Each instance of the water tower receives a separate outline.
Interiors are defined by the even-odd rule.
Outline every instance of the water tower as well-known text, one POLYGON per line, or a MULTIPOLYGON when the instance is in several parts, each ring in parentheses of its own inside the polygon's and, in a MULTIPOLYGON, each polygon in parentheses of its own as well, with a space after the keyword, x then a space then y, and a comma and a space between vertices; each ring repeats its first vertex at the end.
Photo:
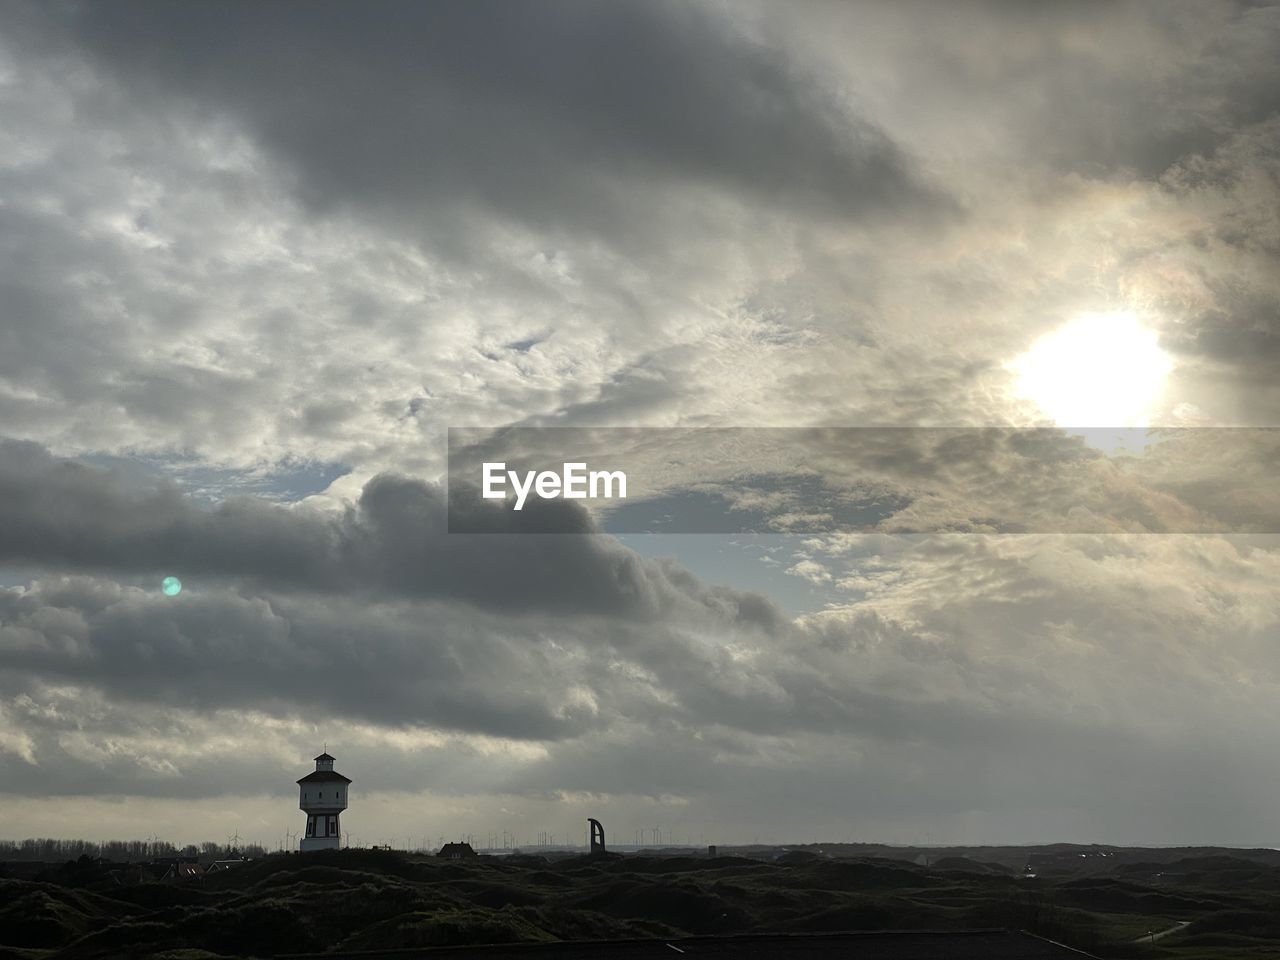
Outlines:
POLYGON ((337 772, 333 768, 335 758, 325 752, 315 758, 316 770, 297 781, 300 789, 300 809, 307 814, 306 829, 299 846, 302 852, 326 849, 338 849, 341 845, 339 815, 347 808, 348 786, 351 780, 337 772))

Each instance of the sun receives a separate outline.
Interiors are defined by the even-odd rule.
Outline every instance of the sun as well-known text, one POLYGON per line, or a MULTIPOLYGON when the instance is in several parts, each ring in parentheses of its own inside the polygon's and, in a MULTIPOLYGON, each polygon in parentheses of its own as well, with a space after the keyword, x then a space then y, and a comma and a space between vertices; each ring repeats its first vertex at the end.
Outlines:
POLYGON ((1017 376, 1016 395, 1035 404, 1060 427, 1081 429, 1104 427, 1146 427, 1162 398, 1173 361, 1159 348, 1157 332, 1144 326, 1132 311, 1084 314, 1036 342, 1029 351, 1007 366, 1017 376))

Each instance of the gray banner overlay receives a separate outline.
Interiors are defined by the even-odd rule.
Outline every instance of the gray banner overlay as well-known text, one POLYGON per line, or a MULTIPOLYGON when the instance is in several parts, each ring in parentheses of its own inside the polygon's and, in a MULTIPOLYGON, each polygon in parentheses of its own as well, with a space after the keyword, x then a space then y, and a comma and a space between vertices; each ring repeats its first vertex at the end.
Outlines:
POLYGON ((519 428, 449 430, 449 529, 451 533, 893 533, 1280 533, 1280 428, 1055 429, 1051 428, 519 428))

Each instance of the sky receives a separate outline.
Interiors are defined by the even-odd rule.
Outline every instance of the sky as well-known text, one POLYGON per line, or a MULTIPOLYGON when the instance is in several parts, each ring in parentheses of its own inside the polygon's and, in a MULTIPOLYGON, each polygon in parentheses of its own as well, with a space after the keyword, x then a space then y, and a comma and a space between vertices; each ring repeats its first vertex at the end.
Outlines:
POLYGON ((356 843, 499 835, 582 839, 588 815, 625 843, 641 828, 693 843, 832 841, 1273 845, 1280 825, 1280 502, 1274 485, 1280 390, 1280 4, 1218 0, 898 3, 610 0, 228 4, 11 0, 0 7, 0 779, 6 836, 282 841, 304 824, 294 784, 325 745, 354 784, 342 827, 356 843), (646 495, 681 528, 655 535, 574 506, 564 535, 495 512, 484 535, 448 532, 448 429, 640 428, 628 450, 602 448, 663 481, 646 495), (756 476, 729 472, 705 428, 764 428, 790 445, 756 476), (747 533, 701 533, 688 514, 712 494, 763 523, 747 533), (1119 455, 1097 431, 1169 431, 1119 455), (674 436, 694 437, 704 462, 669 471, 674 436), (823 523, 835 503, 877 506, 855 524, 823 523), (799 428, 840 428, 815 446, 799 428))

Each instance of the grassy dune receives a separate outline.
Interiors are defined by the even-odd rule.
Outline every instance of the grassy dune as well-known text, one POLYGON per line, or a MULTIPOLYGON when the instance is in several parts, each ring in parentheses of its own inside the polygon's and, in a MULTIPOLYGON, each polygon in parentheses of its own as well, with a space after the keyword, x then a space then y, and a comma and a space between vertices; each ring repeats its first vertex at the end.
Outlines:
POLYGON ((751 857, 629 857, 614 859, 482 858, 465 864, 382 851, 354 850, 268 857, 222 873, 188 881, 123 880, 120 869, 87 861, 51 866, 29 879, 0 879, 0 959, 96 960, 123 956, 156 958, 265 957, 280 953, 546 940, 884 929, 959 929, 997 926, 1029 930, 1107 957, 1280 957, 1280 866, 1243 857, 1217 855, 1143 861, 1135 855, 1101 857, 1082 867, 1075 858, 1061 859, 1065 869, 1021 877, 998 859, 945 855, 926 867, 900 859, 795 852, 777 860, 751 857), (1190 920, 1188 928, 1153 945, 1134 943, 1135 938, 1190 920))

